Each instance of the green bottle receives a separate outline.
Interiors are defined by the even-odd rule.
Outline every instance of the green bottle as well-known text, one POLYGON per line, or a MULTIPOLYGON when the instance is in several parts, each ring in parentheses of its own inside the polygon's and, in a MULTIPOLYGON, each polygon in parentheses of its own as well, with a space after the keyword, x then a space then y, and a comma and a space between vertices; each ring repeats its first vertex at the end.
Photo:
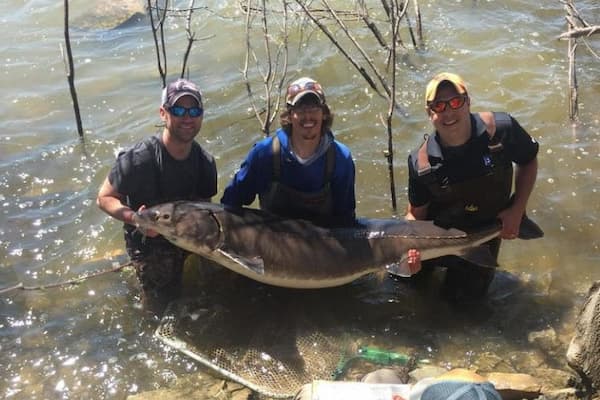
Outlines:
POLYGON ((358 356, 363 359, 378 364, 387 365, 396 364, 401 365, 405 365, 409 362, 410 358, 408 355, 366 346, 363 346, 358 349, 358 356))

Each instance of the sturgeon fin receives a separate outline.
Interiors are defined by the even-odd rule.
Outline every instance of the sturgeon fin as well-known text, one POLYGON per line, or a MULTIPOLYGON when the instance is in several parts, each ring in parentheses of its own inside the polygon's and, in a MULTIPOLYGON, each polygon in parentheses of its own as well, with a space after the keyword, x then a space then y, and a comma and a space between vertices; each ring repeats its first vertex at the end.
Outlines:
POLYGON ((527 240, 540 238, 544 236, 543 230, 532 220, 524 213, 519 229, 519 233, 518 238, 520 239, 527 240))
POLYGON ((492 268, 499 267, 497 261, 492 255, 490 251, 489 246, 484 244, 473 248, 466 249, 457 256, 469 262, 483 267, 492 268))
POLYGON ((264 264, 263 259, 259 257, 249 258, 243 257, 236 255, 234 255, 220 249, 219 251, 222 255, 231 260, 237 264, 245 269, 251 270, 254 273, 260 275, 264 275, 264 264))

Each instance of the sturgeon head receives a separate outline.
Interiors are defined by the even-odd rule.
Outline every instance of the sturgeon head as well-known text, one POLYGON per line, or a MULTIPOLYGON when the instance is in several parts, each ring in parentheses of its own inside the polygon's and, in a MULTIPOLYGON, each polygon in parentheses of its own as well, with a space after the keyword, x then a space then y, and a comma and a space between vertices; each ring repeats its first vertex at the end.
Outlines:
POLYGON ((133 220, 137 227, 144 231, 155 231, 177 246, 195 253, 208 255, 218 248, 223 240, 223 232, 220 224, 214 214, 223 208, 210 203, 180 202, 162 204, 139 211, 135 214, 133 220))

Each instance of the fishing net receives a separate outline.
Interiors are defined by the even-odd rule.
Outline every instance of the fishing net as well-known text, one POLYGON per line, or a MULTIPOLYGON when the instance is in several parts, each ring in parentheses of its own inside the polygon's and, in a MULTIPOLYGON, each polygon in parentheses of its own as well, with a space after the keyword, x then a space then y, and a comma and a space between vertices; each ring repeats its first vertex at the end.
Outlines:
MULTIPOLYGON (((389 326, 389 312, 378 315, 384 308, 380 303, 373 307, 354 297, 353 286, 318 290, 298 290, 279 288, 260 284, 220 267, 203 262, 203 268, 194 268, 198 261, 192 259, 191 268, 185 268, 184 282, 195 282, 197 286, 189 288, 187 296, 169 304, 155 333, 156 337, 169 346, 178 350, 224 377, 271 398, 284 398, 293 396, 303 385, 314 381, 343 379, 356 380, 374 368, 373 364, 405 366, 409 358, 401 354, 360 346, 361 338, 369 338, 371 344, 372 332, 364 331, 365 326, 378 330, 378 320, 389 326)), ((359 287, 356 292, 364 294, 364 288, 359 287)))
POLYGON ((240 383, 261 394, 275 398, 292 397, 303 384, 318 380, 332 380, 340 372, 350 350, 340 332, 332 332, 319 326, 304 313, 278 302, 254 302, 249 299, 243 304, 217 304, 208 298, 196 298, 172 303, 168 307, 156 332, 156 336, 165 343, 231 380, 240 383))

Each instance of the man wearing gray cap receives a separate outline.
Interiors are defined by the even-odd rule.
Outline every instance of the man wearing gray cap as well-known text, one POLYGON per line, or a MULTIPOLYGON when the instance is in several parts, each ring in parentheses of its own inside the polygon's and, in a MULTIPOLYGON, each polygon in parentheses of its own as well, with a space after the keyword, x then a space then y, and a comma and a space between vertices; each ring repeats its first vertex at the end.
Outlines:
POLYGON ((331 128, 333 116, 326 101, 324 90, 320 84, 311 78, 304 77, 292 82, 287 89, 286 98, 286 109, 280 116, 281 126, 274 135, 256 143, 225 190, 221 202, 227 206, 238 207, 251 204, 258 195, 261 208, 282 216, 306 219, 326 225, 342 225, 354 223, 355 213, 355 167, 349 149, 334 138, 331 128))
POLYGON ((127 251, 135 267, 137 276, 143 290, 143 303, 157 312, 168 301, 179 295, 184 261, 189 253, 173 245, 155 232, 138 232, 133 222, 133 216, 138 209, 176 200, 194 200, 209 201, 217 193, 217 175, 215 161, 194 139, 200 131, 203 119, 202 95, 196 84, 184 79, 179 79, 170 83, 162 92, 159 114, 164 124, 162 132, 145 139, 119 154, 115 163, 98 191, 97 202, 98 207, 114 218, 124 222, 125 239, 127 251))

